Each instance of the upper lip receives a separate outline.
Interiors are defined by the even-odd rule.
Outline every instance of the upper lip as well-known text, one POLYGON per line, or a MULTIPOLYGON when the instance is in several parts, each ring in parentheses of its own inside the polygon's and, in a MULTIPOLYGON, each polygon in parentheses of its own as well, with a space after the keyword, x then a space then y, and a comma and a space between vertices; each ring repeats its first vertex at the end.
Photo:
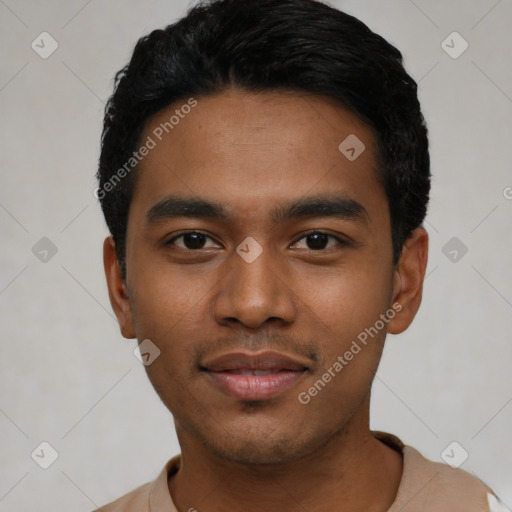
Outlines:
POLYGON ((235 352, 221 355, 206 361, 201 365, 201 369, 216 372, 235 370, 278 370, 301 371, 309 369, 308 364, 299 358, 272 351, 266 351, 257 353, 235 352))

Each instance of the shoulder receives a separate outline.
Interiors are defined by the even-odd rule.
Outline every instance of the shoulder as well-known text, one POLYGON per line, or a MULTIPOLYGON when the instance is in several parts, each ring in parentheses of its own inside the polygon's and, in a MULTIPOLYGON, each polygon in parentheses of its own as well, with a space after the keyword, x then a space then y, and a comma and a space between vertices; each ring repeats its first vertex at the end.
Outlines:
POLYGON ((163 510, 171 512, 176 512, 167 484, 169 476, 173 475, 179 468, 181 461, 180 455, 176 455, 167 462, 156 479, 140 486, 127 494, 108 504, 101 507, 93 512, 147 512, 163 510))
POLYGON ((125 495, 112 502, 97 509, 93 512, 149 512, 149 496, 153 482, 150 482, 142 485, 125 495))
MULTIPOLYGON (((410 505, 415 504, 411 508, 434 512, 491 512, 490 504, 494 494, 491 488, 475 476, 459 468, 454 468, 446 464, 429 460, 414 448, 409 446, 404 446, 404 468, 403 481, 400 489, 404 495, 408 497, 410 505)), ((404 511, 410 509, 406 507, 404 511)))
POLYGON ((454 468, 450 465, 429 460, 413 447, 406 445, 395 435, 379 431, 372 431, 373 436, 403 455, 403 470, 402 477, 395 500, 388 512, 416 512, 420 510, 424 512, 510 512, 496 496, 491 488, 475 476, 459 468, 454 468))

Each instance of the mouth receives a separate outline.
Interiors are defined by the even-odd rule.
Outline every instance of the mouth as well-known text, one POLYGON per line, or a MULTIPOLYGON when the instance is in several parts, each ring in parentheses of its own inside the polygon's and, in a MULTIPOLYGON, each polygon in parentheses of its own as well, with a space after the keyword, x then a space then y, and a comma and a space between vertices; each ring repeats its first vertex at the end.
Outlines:
POLYGON ((239 400, 267 400, 275 397, 294 387, 309 370, 309 362, 275 352, 263 352, 258 354, 236 353, 230 353, 206 362, 199 369, 204 372, 215 386, 225 393, 239 400))

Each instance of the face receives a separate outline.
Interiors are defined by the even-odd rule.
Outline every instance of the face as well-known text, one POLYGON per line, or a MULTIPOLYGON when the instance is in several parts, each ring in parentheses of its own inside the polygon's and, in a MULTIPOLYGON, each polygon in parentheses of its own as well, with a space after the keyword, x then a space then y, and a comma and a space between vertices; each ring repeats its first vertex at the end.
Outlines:
POLYGON ((155 145, 140 162, 127 226, 126 283, 121 279, 111 240, 105 240, 105 264, 111 300, 125 337, 151 341, 161 353, 146 369, 153 386, 174 417, 179 436, 188 436, 223 458, 246 463, 275 463, 307 456, 367 413, 370 386, 381 356, 386 331, 400 332, 410 324, 419 305, 426 255, 426 235, 420 229, 405 248, 398 269, 392 266, 391 226, 386 195, 376 176, 376 141, 371 129, 351 113, 323 98, 280 92, 254 94, 232 89, 213 96, 197 97, 195 107, 183 110, 186 100, 162 111, 150 120, 140 141, 154 140, 155 145), (161 128, 178 110, 181 114, 166 131, 161 128), (342 151, 338 147, 349 136, 355 141, 342 151))

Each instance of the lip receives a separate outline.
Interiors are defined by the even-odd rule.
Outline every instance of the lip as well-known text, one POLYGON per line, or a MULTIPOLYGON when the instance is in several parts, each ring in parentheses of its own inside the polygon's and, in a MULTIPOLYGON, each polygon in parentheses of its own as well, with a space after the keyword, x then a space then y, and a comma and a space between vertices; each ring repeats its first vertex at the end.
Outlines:
POLYGON ((309 362, 299 358, 271 351, 256 353, 249 353, 239 352, 225 354, 205 362, 199 369, 205 372, 216 386, 229 395, 241 400, 264 400, 272 398, 295 386, 309 369, 309 362))

